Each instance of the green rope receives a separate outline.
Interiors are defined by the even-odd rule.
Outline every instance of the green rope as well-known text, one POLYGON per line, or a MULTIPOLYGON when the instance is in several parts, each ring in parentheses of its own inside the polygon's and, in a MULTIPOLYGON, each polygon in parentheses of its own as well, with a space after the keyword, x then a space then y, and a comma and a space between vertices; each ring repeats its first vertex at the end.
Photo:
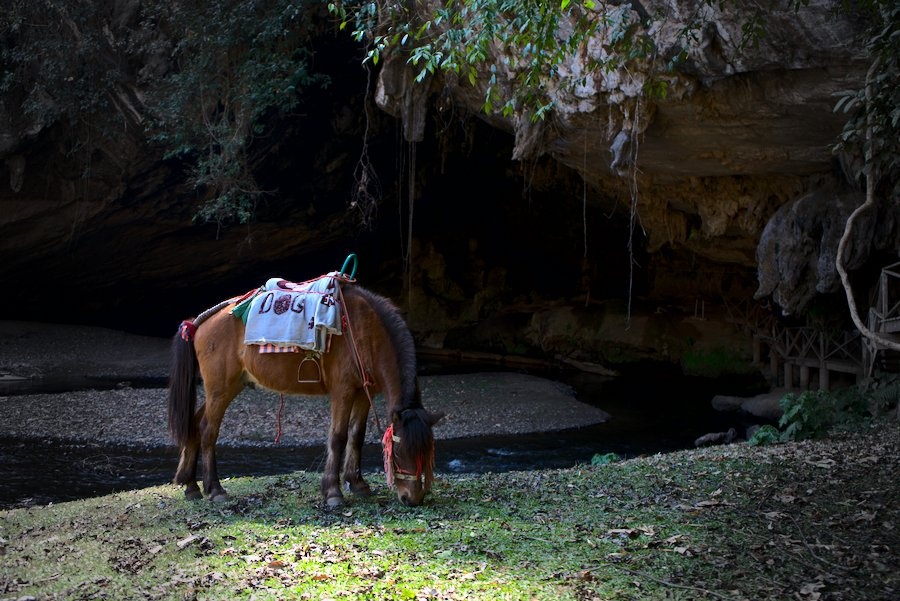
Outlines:
POLYGON ((355 275, 357 270, 357 264, 358 262, 356 253, 350 253, 347 257, 339 273, 341 276, 345 275, 349 264, 352 260, 353 264, 352 271, 347 277, 351 280, 355 279, 355 275))

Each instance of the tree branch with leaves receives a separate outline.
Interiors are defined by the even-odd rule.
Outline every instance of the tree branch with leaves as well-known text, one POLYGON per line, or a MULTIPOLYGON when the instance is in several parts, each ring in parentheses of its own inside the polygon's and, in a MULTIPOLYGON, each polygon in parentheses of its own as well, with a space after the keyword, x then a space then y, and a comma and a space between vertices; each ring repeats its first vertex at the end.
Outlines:
POLYGON ((852 111, 852 115, 844 129, 840 143, 836 145, 835 151, 862 152, 864 160, 858 174, 865 182, 865 201, 850 214, 839 244, 835 264, 845 292, 852 322, 864 337, 882 348, 900 351, 900 342, 882 335, 865 324, 859 314, 851 281, 844 264, 848 247, 853 237, 854 225, 858 217, 868 211, 876 210, 878 202, 900 203, 900 63, 900 5, 876 0, 865 5, 874 24, 870 27, 871 36, 866 45, 872 61, 862 90, 845 93, 835 106, 835 110, 852 111))

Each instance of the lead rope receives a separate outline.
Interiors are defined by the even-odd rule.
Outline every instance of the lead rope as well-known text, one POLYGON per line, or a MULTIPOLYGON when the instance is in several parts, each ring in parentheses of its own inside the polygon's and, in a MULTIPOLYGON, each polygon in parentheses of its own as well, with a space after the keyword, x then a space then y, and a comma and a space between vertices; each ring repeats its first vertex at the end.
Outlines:
POLYGON ((284 405, 284 393, 280 393, 280 401, 279 408, 277 414, 277 429, 274 444, 278 445, 281 437, 282 431, 282 416, 284 405))
POLYGON ((343 307, 342 320, 346 321, 349 339, 348 341, 356 359, 356 362, 360 377, 363 383, 363 387, 369 401, 371 410, 374 418, 379 437, 383 436, 383 432, 371 392, 369 388, 372 383, 365 368, 355 340, 353 332, 352 326, 341 286, 339 284, 337 287, 341 303, 343 307))

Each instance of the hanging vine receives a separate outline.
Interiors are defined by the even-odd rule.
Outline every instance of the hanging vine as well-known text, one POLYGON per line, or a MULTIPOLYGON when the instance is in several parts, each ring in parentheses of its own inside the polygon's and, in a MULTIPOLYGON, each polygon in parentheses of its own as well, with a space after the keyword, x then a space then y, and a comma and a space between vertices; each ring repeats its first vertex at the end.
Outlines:
POLYGON ((364 112, 364 125, 363 142, 359 157, 354 169, 354 183, 350 195, 349 206, 351 210, 356 213, 358 222, 363 228, 371 230, 374 226, 377 215, 378 202, 382 195, 379 180, 368 153, 369 130, 371 121, 369 95, 368 91, 372 86, 372 67, 366 63, 365 67, 367 76, 367 92, 363 100, 364 112))
MULTIPOLYGON (((516 159, 526 162, 541 155, 554 120, 546 119, 554 110, 558 89, 577 84, 562 75, 574 56, 587 57, 582 79, 598 74, 610 74, 635 61, 644 61, 654 56, 655 48, 648 24, 627 6, 583 0, 564 0, 557 5, 526 0, 473 0, 432 6, 409 3, 396 4, 348 1, 330 3, 330 11, 341 19, 341 27, 351 27, 355 38, 368 44, 365 61, 376 65, 401 50, 417 84, 440 72, 478 88, 483 96, 483 112, 512 118, 516 124, 516 159), (602 49, 588 52, 589 42, 602 39, 602 49)), ((616 135, 610 137, 618 163, 611 167, 629 182, 630 209, 629 264, 629 319, 634 262, 634 230, 638 227, 637 154, 641 120, 625 108, 622 121, 615 124, 616 135)), ((414 207, 414 149, 410 149, 411 170, 409 177, 405 250, 403 255, 408 287, 414 207)), ((587 179, 582 192, 583 277, 587 304, 590 300, 587 179)), ((650 79, 637 95, 665 93, 665 82, 650 79)), ((631 105, 634 112, 642 110, 642 104, 627 96, 617 101, 631 105)))
MULTIPOLYGON (((513 158, 524 162, 546 153, 548 133, 558 98, 589 81, 595 95, 611 109, 607 143, 613 159, 609 169, 625 183, 628 206, 628 318, 629 323, 639 235, 642 231, 639 207, 639 162, 640 136, 649 123, 655 101, 668 95, 670 80, 666 77, 708 41, 705 31, 723 12, 732 11, 742 19, 738 29, 722 38, 735 59, 765 37, 772 7, 725 0, 708 0, 684 6, 664 4, 655 13, 645 5, 594 0, 562 0, 552 3, 529 0, 462 0, 450 3, 431 3, 343 0, 329 4, 329 8, 357 38, 372 40, 365 60, 377 64, 400 49, 417 84, 439 75, 448 75, 455 81, 467 83, 481 94, 484 113, 505 118, 513 125, 517 137, 513 158), (668 37, 665 49, 658 46, 662 29, 677 35, 668 37)), ((584 257, 589 257, 587 218, 587 180, 582 191, 582 210, 584 257)), ((799 11, 809 0, 788 0, 781 10, 799 11)), ((861 3, 895 11, 887 0, 867 0, 861 3)), ((587 178, 587 165, 582 163, 582 175, 587 178)), ((841 2, 846 11, 853 3, 841 2)))

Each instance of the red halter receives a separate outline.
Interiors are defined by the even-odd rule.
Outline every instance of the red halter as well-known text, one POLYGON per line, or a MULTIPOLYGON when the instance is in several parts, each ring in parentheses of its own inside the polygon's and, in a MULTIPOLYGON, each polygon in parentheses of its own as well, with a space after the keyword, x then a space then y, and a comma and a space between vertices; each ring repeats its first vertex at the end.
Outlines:
POLYGON ((404 480, 417 481, 421 478, 423 469, 423 457, 419 456, 416 460, 416 472, 414 473, 404 471, 395 464, 393 453, 393 442, 400 442, 400 438, 394 435, 393 430, 393 423, 385 430, 382 442, 383 446, 384 466, 388 487, 394 488, 394 479, 404 480))

